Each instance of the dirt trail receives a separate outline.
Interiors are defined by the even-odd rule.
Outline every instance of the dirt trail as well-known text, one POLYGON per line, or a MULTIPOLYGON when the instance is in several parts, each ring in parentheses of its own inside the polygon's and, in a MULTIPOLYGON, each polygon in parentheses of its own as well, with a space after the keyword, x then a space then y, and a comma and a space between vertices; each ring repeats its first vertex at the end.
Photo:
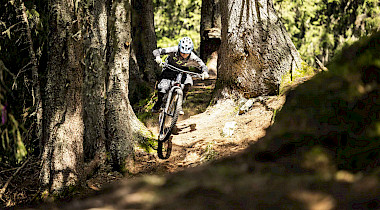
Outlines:
MULTIPOLYGON (((158 158, 156 151, 149 153, 140 148, 136 153, 135 167, 130 171, 134 174, 162 174, 176 172, 186 168, 200 165, 212 160, 219 159, 240 152, 265 135, 265 129, 270 126, 273 115, 273 110, 280 108, 284 102, 284 97, 270 97, 266 98, 264 103, 257 102, 253 106, 247 113, 238 116, 238 107, 231 101, 225 101, 209 107, 202 113, 188 117, 186 114, 193 114, 197 103, 203 103, 202 106, 206 107, 209 103, 216 79, 216 75, 211 73, 210 79, 204 81, 198 80, 194 80, 194 85, 184 105, 185 117, 180 118, 177 123, 178 131, 172 137, 173 146, 170 158, 166 160, 162 160, 158 158), (223 129, 227 122, 236 122, 236 127, 230 137, 223 134, 223 129)), ((151 125, 149 128, 157 135, 157 127, 151 125)))
MULTIPOLYGON (((113 172, 106 168, 97 172, 93 177, 86 181, 86 188, 75 197, 84 198, 97 192, 112 183, 129 180, 141 175, 153 174, 161 176, 170 173, 174 173, 189 168, 205 164, 211 161, 223 158, 240 152, 252 144, 265 135, 265 129, 270 126, 273 114, 273 110, 281 107, 284 102, 284 97, 267 97, 264 103, 257 102, 253 106, 247 113, 238 116, 238 108, 234 102, 230 101, 225 101, 212 106, 208 107, 216 81, 216 74, 211 73, 211 78, 204 81, 198 80, 194 80, 194 85, 192 89, 189 93, 184 106, 185 115, 180 117, 177 123, 178 132, 172 136, 173 147, 171 157, 165 160, 159 159, 155 150, 147 152, 143 149, 137 149, 133 166, 130 170, 130 175, 123 175, 118 172, 113 172), (236 126, 231 136, 224 135, 222 131, 227 122, 236 122, 236 126)), ((27 166, 28 170, 23 172, 18 178, 13 181, 20 187, 11 188, 8 193, 14 197, 7 205, 14 205, 17 203, 28 203, 36 194, 38 190, 35 184, 38 180, 39 170, 38 160, 34 160, 27 166), (27 198, 28 193, 23 191, 30 191, 33 196, 27 198), (22 178, 27 176, 30 177, 26 183, 22 178)), ((157 126, 153 124, 147 128, 157 135, 157 126)), ((157 121, 158 115, 153 121, 157 121)))

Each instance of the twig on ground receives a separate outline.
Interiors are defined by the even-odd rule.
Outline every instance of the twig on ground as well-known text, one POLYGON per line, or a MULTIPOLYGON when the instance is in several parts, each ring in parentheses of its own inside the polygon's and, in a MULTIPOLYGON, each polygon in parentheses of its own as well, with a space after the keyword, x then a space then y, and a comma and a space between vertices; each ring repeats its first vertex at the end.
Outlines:
POLYGON ((12 169, 8 169, 1 171, 0 170, 0 174, 5 172, 12 171, 17 169, 19 168, 10 168, 12 169))
POLYGON ((0 191, 0 198, 1 200, 4 193, 5 193, 6 189, 11 181, 16 175, 26 164, 29 160, 29 157, 16 171, 8 180, 4 185, 2 189, 0 191))
POLYGON ((319 68, 322 69, 324 71, 328 71, 328 70, 317 57, 316 60, 317 64, 321 67, 319 68))

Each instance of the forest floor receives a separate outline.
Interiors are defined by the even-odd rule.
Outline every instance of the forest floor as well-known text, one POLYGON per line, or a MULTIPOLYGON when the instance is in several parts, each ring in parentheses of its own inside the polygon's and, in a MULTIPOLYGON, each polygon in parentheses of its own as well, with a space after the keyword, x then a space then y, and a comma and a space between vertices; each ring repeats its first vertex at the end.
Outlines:
MULTIPOLYGON (((244 114, 238 115, 239 109, 233 101, 225 101, 209 107, 202 113, 196 114, 209 105, 213 88, 216 79, 214 75, 210 79, 203 81, 195 79, 193 89, 189 94, 184 106, 185 115, 178 120, 177 125, 177 129, 172 136, 172 140, 173 146, 170 158, 163 160, 158 158, 156 151, 148 153, 143 149, 139 149, 136 154, 135 166, 131 172, 134 174, 160 174, 171 173, 179 171, 189 167, 194 167, 208 162, 214 160, 233 155, 242 151, 265 135, 265 129, 270 126, 273 116, 273 111, 280 108, 285 101, 285 97, 267 97, 262 101, 256 102, 250 110, 244 114), (235 124, 234 128, 229 128, 228 133, 222 131, 229 124, 235 124)), ((157 136, 158 129, 156 123, 152 123, 147 127, 157 136)))
MULTIPOLYGON (((147 151, 141 148, 136 149, 134 165, 128 167, 129 173, 123 174, 109 170, 100 170, 83 184, 83 188, 74 191, 56 200, 47 200, 43 203, 37 202, 40 195, 38 181, 40 163, 39 159, 30 159, 24 167, 6 170, 0 169, 0 181, 6 181, 19 169, 19 173, 10 181, 5 193, 0 200, 0 207, 43 209, 348 209, 355 207, 362 209, 375 209, 379 207, 380 190, 377 179, 349 173, 344 171, 337 173, 337 178, 331 179, 309 173, 287 164, 291 160, 286 158, 280 162, 252 162, 252 156, 248 155, 250 146, 266 135, 266 131, 271 125, 275 114, 285 103, 285 96, 262 97, 246 112, 239 114, 239 108, 236 103, 228 100, 209 106, 217 76, 212 74, 210 79, 204 81, 195 80, 193 88, 184 105, 185 114, 177 123, 178 130, 172 137, 173 147, 170 159, 159 159, 155 150, 147 151), (237 125, 227 135, 223 130, 232 121, 237 125)), ((144 123, 153 133, 157 133, 156 121, 158 116, 154 115, 144 123)), ((307 79, 303 78, 291 86, 296 86, 307 79)))
MULTIPOLYGON (((155 150, 147 151, 141 148, 136 149, 134 165, 129 168, 129 174, 123 175, 117 172, 104 171, 100 171, 87 181, 84 188, 86 188, 74 197, 85 197, 99 191, 110 183, 126 178, 131 179, 145 175, 164 175, 178 172, 188 168, 204 165, 210 162, 240 153, 266 134, 266 129, 271 125, 274 111, 280 109, 285 102, 285 96, 279 96, 265 97, 260 101, 254 103, 250 110, 242 114, 239 114, 239 109, 233 101, 226 101, 209 106, 216 80, 216 74, 211 71, 209 79, 203 81, 195 79, 193 88, 189 93, 184 106, 185 115, 181 116, 177 123, 177 131, 172 136, 172 142, 173 144, 171 156, 167 160, 159 159, 155 150), (234 128, 229 130, 229 135, 222 131, 228 123, 236 124, 234 128)), ((16 205, 21 207, 35 199, 39 192, 39 187, 34 184, 38 182, 39 160, 29 160, 29 162, 10 183, 11 183, 3 197, 1 206, 12 206, 16 205)), ((158 130, 156 121, 158 117, 154 115, 153 118, 145 122, 148 128, 156 135, 158 130)), ((11 176, 16 169, 8 171, 0 171, 0 173, 6 173, 11 176)))

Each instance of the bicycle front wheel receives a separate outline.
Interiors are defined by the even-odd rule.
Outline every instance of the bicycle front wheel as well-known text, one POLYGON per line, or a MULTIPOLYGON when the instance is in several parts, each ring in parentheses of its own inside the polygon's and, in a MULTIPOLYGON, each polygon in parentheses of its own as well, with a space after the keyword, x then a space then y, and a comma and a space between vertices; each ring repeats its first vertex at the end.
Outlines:
POLYGON ((171 138, 170 136, 167 140, 163 141, 158 141, 157 153, 159 158, 162 159, 168 159, 170 156, 172 148, 172 143, 171 138))
POLYGON ((159 136, 158 141, 163 141, 161 142, 168 140, 175 125, 178 119, 179 111, 179 107, 181 106, 182 102, 182 95, 177 93, 177 91, 173 91, 172 97, 168 98, 169 102, 163 111, 161 111, 159 119, 160 125, 159 136))

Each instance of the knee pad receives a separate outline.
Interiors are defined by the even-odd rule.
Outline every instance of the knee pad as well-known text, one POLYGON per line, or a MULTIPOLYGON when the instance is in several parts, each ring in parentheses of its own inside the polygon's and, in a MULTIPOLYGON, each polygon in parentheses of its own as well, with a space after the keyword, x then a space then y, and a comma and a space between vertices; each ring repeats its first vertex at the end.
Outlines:
POLYGON ((158 91, 159 92, 164 94, 169 90, 170 86, 170 80, 166 79, 162 79, 158 85, 157 87, 158 91))

